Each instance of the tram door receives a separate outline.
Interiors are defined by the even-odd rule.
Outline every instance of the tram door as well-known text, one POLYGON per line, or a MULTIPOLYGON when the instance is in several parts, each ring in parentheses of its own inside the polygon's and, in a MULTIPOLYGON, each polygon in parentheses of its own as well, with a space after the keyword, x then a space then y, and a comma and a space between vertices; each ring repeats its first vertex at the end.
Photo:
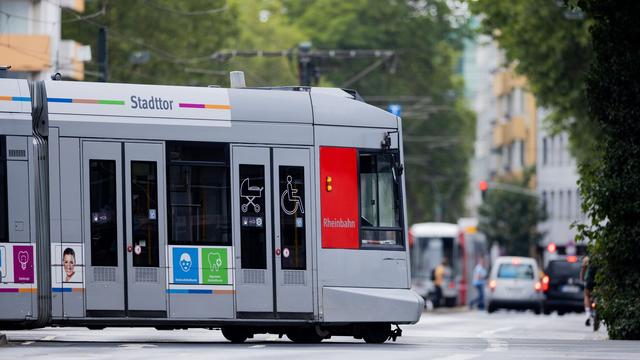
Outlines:
POLYGON ((164 153, 162 144, 83 141, 82 147, 83 157, 83 205, 86 278, 86 308, 88 317, 115 316, 148 317, 166 317, 165 271, 165 213, 164 153))
POLYGON ((236 279, 236 306, 238 318, 309 318, 313 316, 313 298, 311 252, 311 223, 310 150, 304 149, 262 148, 256 147, 233 147, 234 212, 238 215, 234 220, 236 279))

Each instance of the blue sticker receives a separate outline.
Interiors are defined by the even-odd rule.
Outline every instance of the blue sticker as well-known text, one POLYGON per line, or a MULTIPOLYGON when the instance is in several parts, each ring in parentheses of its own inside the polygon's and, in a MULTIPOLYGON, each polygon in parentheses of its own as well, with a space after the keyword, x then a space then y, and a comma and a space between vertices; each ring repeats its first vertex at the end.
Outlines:
POLYGON ((199 284, 199 271, 198 248, 177 248, 173 248, 173 283, 178 284, 199 284))

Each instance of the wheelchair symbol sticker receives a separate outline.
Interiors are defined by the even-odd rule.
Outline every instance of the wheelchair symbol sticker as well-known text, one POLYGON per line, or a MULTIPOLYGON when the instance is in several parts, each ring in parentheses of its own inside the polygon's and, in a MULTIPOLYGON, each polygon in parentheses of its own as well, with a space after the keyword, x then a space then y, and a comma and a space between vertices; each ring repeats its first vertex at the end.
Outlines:
POLYGON ((289 174, 287 177, 287 183, 286 190, 282 192, 281 199, 281 208, 284 213, 288 215, 292 215, 296 214, 299 209, 302 215, 304 213, 303 202, 300 196, 296 194, 299 192, 292 184, 292 178, 289 174))

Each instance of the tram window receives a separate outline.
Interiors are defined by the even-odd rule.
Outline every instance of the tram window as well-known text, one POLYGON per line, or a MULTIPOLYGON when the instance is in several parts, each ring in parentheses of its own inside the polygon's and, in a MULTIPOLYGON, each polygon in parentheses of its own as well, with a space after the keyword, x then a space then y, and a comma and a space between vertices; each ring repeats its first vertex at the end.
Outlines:
POLYGON ((398 155, 397 153, 361 152, 359 156, 360 186, 360 212, 361 216, 360 223, 361 228, 360 235, 362 245, 366 247, 370 245, 375 246, 383 245, 390 246, 402 246, 401 209, 399 184, 399 177, 394 172, 393 164, 398 155))
POLYGON ((131 161, 131 196, 133 245, 137 248, 139 247, 140 253, 136 252, 133 258, 133 266, 142 267, 159 267, 159 261, 158 232, 158 227, 157 180, 157 166, 156 162, 139 161, 131 161))
POLYGON ((239 181, 238 185, 240 190, 240 210, 241 228, 240 232, 241 240, 241 262, 243 268, 252 269, 266 269, 266 244, 265 189, 265 169, 263 165, 244 165, 239 165, 239 181))
POLYGON ((7 170, 6 147, 6 136, 0 136, 0 242, 8 242, 8 209, 7 186, 7 176, 8 178, 7 170))
POLYGON ((213 143, 189 142, 168 142, 167 146, 169 209, 170 220, 169 222, 170 244, 179 245, 230 245, 231 241, 230 191, 229 168, 229 145, 213 143))
POLYGON ((298 166, 279 166, 280 227, 282 252, 281 261, 282 269, 306 270, 306 265, 305 211, 306 207, 305 198, 304 167, 298 166))
POLYGON ((117 253, 118 249, 117 244, 117 204, 116 181, 116 162, 113 160, 90 160, 90 204, 91 224, 90 228, 91 236, 91 266, 117 266, 118 262, 117 253))

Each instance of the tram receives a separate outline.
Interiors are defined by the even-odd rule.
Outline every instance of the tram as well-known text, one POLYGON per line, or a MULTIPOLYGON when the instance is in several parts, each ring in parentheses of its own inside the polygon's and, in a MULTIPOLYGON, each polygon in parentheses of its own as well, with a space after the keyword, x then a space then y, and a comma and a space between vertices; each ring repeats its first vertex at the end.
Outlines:
POLYGON ((435 307, 442 305, 449 307, 466 304, 471 297, 469 293, 474 266, 480 258, 487 259, 486 237, 477 231, 477 219, 461 218, 457 224, 429 222, 413 224, 409 230, 411 260, 412 288, 426 300, 430 300, 435 307), (448 260, 440 291, 441 295, 437 296, 434 281, 435 268, 442 263, 444 259, 448 260))
POLYGON ((318 342, 333 336, 350 336, 379 343, 402 334, 397 325, 417 323, 424 306, 423 299, 412 291, 407 241, 401 119, 364 102, 356 92, 339 89, 298 87, 268 88, 206 88, 128 84, 0 79, 0 133, 2 182, 0 192, 0 329, 50 326, 84 326, 94 329, 118 326, 151 326, 159 329, 218 328, 228 340, 239 343, 259 333, 285 334, 294 342, 318 342))

